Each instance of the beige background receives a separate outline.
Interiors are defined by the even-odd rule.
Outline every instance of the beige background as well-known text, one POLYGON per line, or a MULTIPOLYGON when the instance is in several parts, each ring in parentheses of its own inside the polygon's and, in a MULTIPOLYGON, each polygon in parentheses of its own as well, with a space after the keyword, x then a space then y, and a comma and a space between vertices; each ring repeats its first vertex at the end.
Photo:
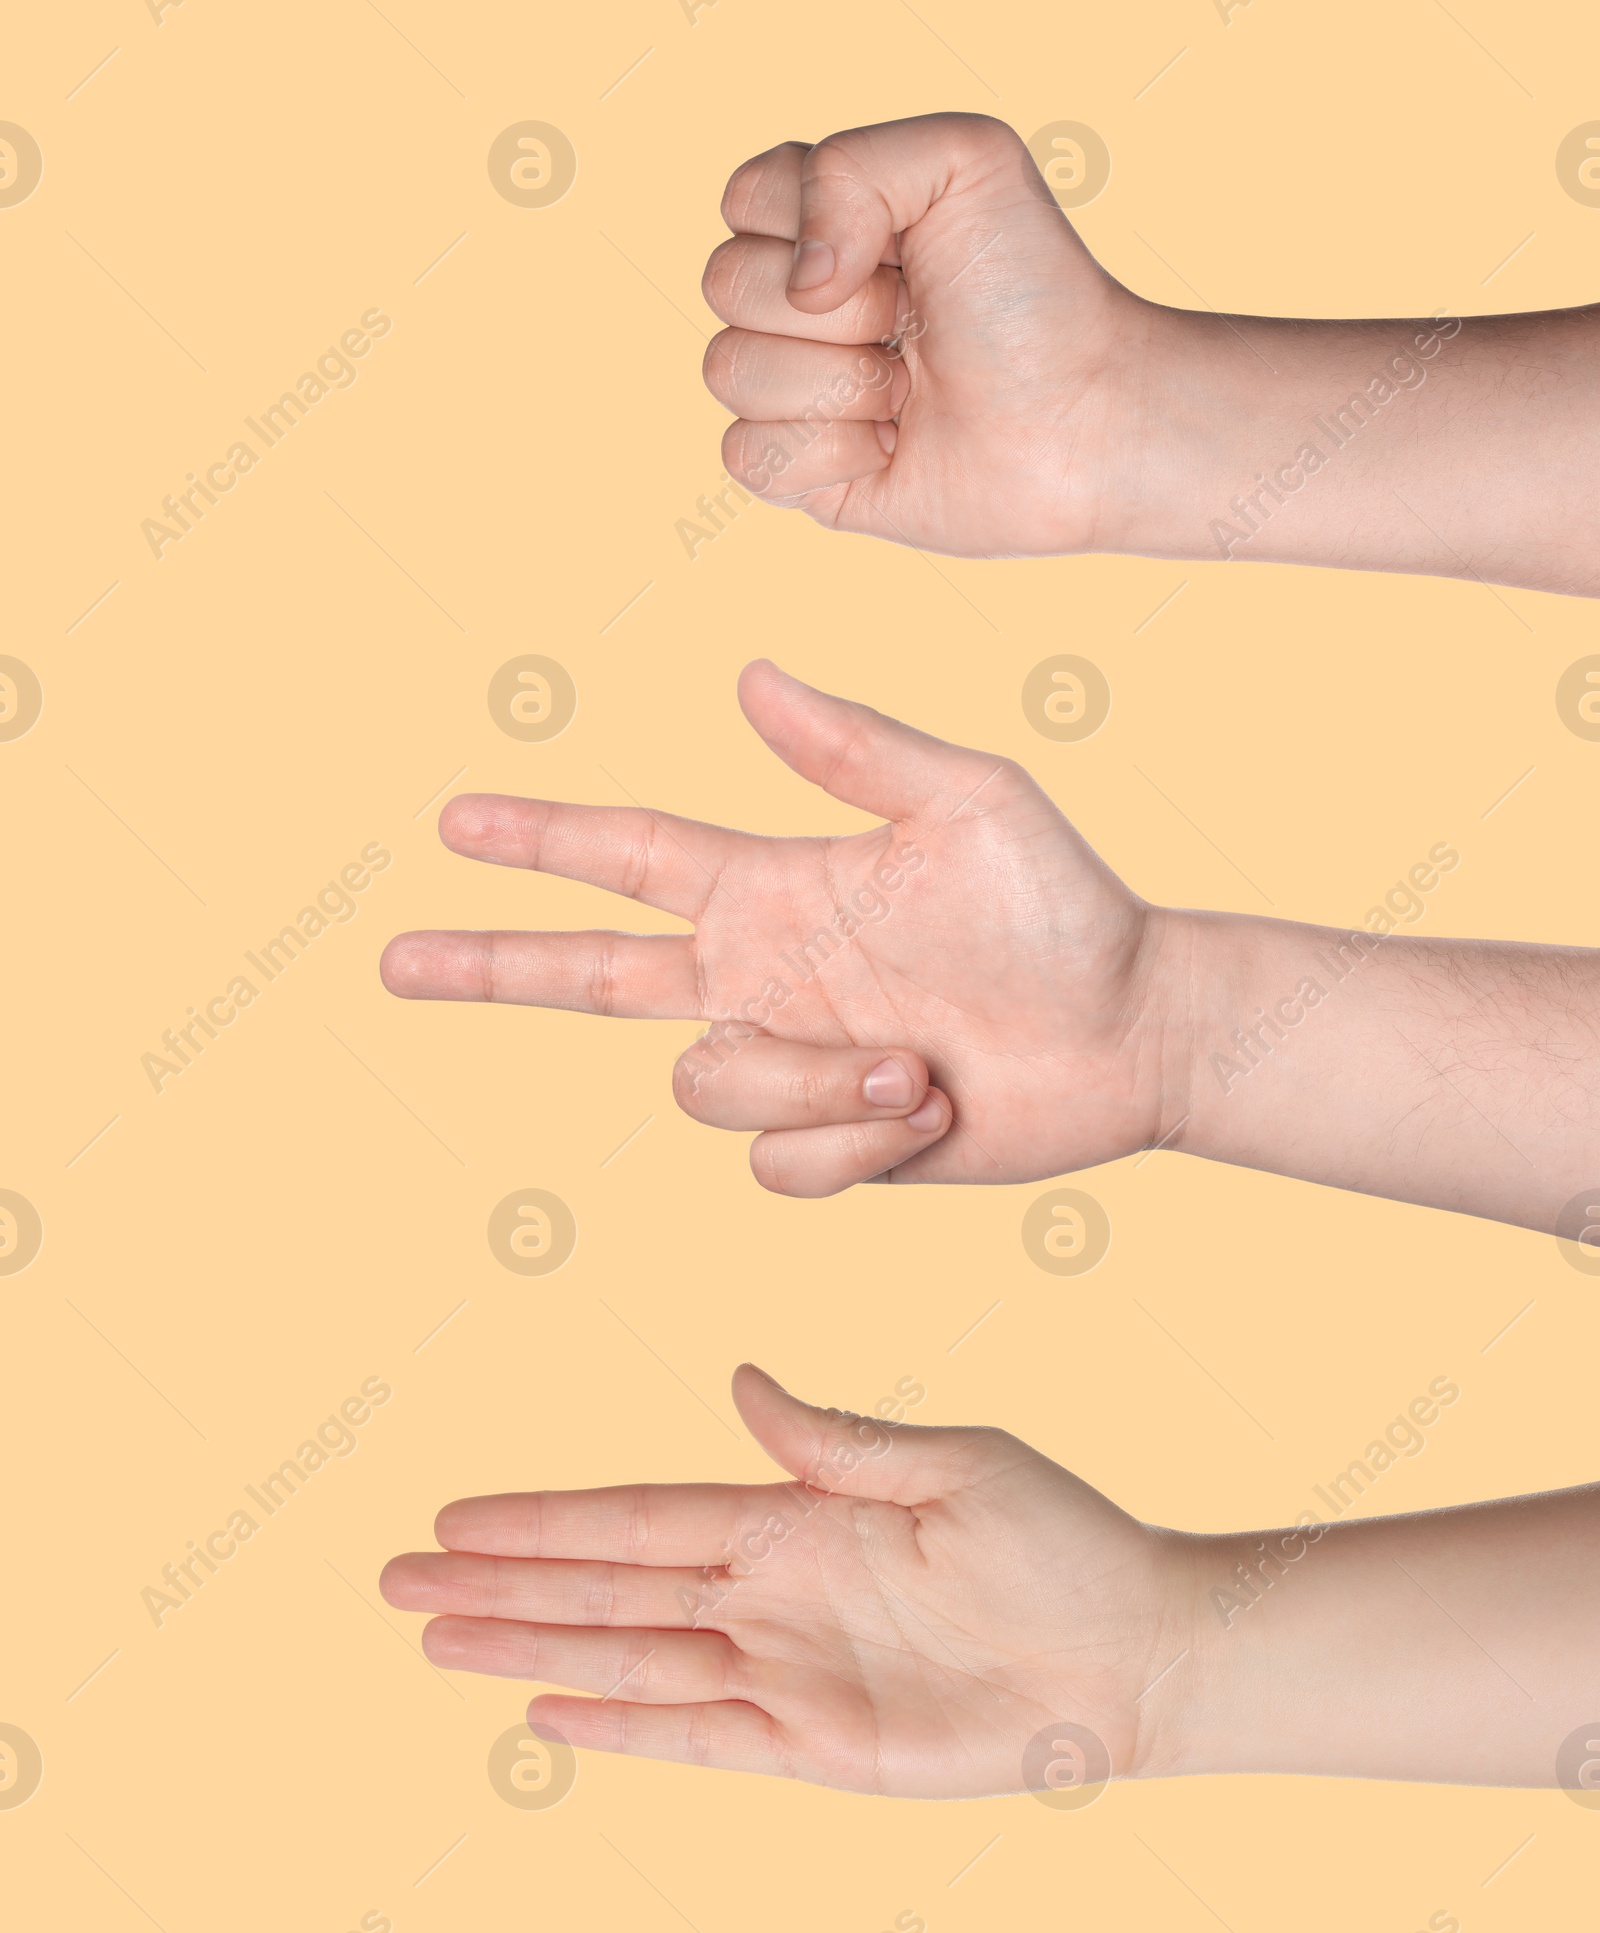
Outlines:
POLYGON ((1150 898, 1353 922, 1440 839, 1463 856, 1429 901, 1424 930, 1594 944, 1600 933, 1583 859, 1600 753, 1557 718, 1555 680, 1597 641, 1594 606, 1458 583, 1104 558, 983 566, 838 538, 756 505, 690 562, 673 527, 720 478, 720 411, 701 389, 699 273, 731 166, 778 139, 948 106, 1097 128, 1115 165, 1080 229, 1112 271, 1159 300, 1298 314, 1476 313, 1592 298, 1600 216, 1560 190, 1557 144, 1600 110, 1593 10, 1478 0, 1318 9, 1163 0, 1134 9, 735 0, 630 0, 592 9, 358 0, 76 4, 0 26, 1 111, 44 151, 39 190, 0 214, 7 652, 38 674, 44 715, 0 752, 5 823, 7 1083, 0 1180, 41 1212, 43 1252, 0 1284, 0 1415, 8 1448, 0 1714, 41 1746, 44 1783, 0 1828, 18 1926, 355 1929, 589 1923, 724 1930, 1036 1924, 1415 1930, 1444 1909, 1475 1929, 1573 1922, 1588 1898, 1599 1819, 1560 1795, 1242 1779, 1117 1788, 1081 1813, 998 1799, 949 1811, 592 1756, 556 1809, 514 1811, 489 1787, 485 1756, 526 1703, 520 1686, 436 1674, 374 1585, 385 1556, 425 1541, 438 1502, 482 1488, 764 1474, 725 1397, 728 1370, 749 1354, 816 1399, 868 1407, 908 1375, 929 1389, 919 1419, 1003 1422, 1149 1518, 1196 1529, 1285 1520, 1436 1375, 1464 1395, 1362 1507, 1405 1510, 1592 1478, 1596 1287, 1535 1235, 1159 1155, 1081 1177, 1114 1223, 1110 1256, 1078 1280, 1041 1273, 1018 1236, 1034 1188, 772 1200, 748 1180, 742 1147, 674 1114, 666 1075, 687 1027, 392 1002, 374 972, 384 938, 408 924, 565 924, 630 917, 586 888, 469 866, 436 845, 433 800, 455 784, 661 806, 780 832, 856 824, 764 754, 736 713, 733 676, 757 652, 940 732, 1025 758, 1115 867, 1150 898), (157 563, 139 526, 371 307, 394 325, 337 392, 157 563), (338 1458, 158 1631, 139 1595, 370 1376, 395 1392, 338 1458), (153 1094, 139 1062, 371 840, 394 862, 187 1074, 153 1094), (1091 657, 1113 687, 1110 721, 1085 744, 1052 744, 1021 713, 1025 674, 1058 651, 1091 657), (574 724, 543 746, 497 730, 484 698, 496 668, 525 651, 557 658, 579 690, 574 724), (492 1207, 525 1186, 571 1204, 579 1247, 561 1273, 530 1281, 498 1265, 485 1236, 492 1207), (502 200, 484 165, 496 134, 528 118, 563 129, 580 158, 573 191, 541 210, 502 200))

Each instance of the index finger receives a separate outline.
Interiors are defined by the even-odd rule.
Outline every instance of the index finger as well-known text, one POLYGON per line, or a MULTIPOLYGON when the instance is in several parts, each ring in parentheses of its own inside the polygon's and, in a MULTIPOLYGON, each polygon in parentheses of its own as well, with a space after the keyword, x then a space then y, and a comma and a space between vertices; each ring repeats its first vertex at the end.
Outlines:
POLYGON ((1060 217, 1019 136, 1007 125, 987 116, 946 112, 842 131, 809 148, 799 167, 800 210, 789 297, 792 306, 814 316, 834 311, 860 290, 898 237, 915 228, 947 196, 983 208, 987 224, 1022 200, 1043 200, 1060 217))
POLYGON ((749 836, 641 807, 602 807, 488 794, 465 794, 451 800, 440 814, 439 830, 442 841, 457 853, 486 862, 535 870, 592 884, 690 920, 698 920, 716 890, 728 859, 749 836))
POLYGON ((800 1485, 635 1484, 588 1490, 501 1494, 460 1500, 443 1507, 435 1522, 435 1537, 445 1549, 489 1555, 607 1561, 643 1565, 721 1565, 777 1514, 795 1522, 800 1485))
MULTIPOLYGON (((733 172, 725 189, 720 210, 727 226, 735 233, 752 234, 795 242, 799 234, 802 209, 802 171, 811 144, 790 140, 749 159, 733 172)), ((899 238, 892 236, 881 252, 884 265, 900 265, 899 238)))

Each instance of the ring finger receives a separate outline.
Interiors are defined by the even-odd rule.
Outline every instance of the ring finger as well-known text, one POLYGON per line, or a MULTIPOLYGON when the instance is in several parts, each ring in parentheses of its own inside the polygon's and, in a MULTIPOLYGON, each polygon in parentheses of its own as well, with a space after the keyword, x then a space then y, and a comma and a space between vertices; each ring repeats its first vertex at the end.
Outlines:
POLYGON ((728 1697, 730 1682, 741 1654, 722 1634, 649 1630, 619 1631, 446 1616, 427 1624, 422 1635, 424 1653, 437 1666, 559 1685, 575 1691, 622 1695, 629 1703, 670 1704, 728 1697))
POLYGON ((837 420, 887 421, 898 413, 911 383, 903 358, 890 358, 871 346, 824 344, 729 327, 712 339, 704 360, 703 377, 712 394, 738 417, 767 422, 804 419, 817 414, 837 420))
POLYGON ((673 1090, 681 1108, 703 1124, 732 1130, 808 1128, 845 1123, 884 1122, 911 1114, 923 1101, 928 1089, 928 1069, 920 1056, 907 1049, 827 1048, 755 1034, 742 1039, 734 1032, 709 1034, 684 1053, 674 1069, 673 1090))

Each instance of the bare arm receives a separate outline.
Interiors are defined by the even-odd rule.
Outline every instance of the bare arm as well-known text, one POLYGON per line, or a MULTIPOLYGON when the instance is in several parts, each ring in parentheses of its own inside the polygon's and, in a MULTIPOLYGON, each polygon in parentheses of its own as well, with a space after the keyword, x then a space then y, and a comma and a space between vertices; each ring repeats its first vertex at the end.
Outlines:
MULTIPOLYGON (((1272 1772, 1600 1789, 1599 1486, 1408 1516, 1201 1537, 1146 1526, 1039 1452, 996 1429, 921 1428, 901 1419, 926 1393, 908 1379, 869 1416, 802 1403, 748 1365, 735 1374, 734 1397, 747 1426, 792 1480, 764 1485, 675 1484, 476 1498, 448 1505, 436 1520, 441 1549, 392 1559, 381 1585, 392 1605, 433 1614, 422 1644, 435 1664, 605 1695, 539 1695, 528 1712, 539 1735, 572 1745, 781 1775, 849 1789, 944 1799, 1030 1789, 1046 1804, 1090 1803, 1106 1777, 1272 1772)), ((1427 1418, 1460 1393, 1441 1378, 1409 1413, 1427 1418)))
POLYGON ((1600 595, 1600 503, 1590 481, 1600 449, 1600 309, 1463 319, 1328 322, 1193 314, 1138 305, 1146 347, 1138 435, 1110 447, 1124 451, 1103 527, 1107 548, 1168 556, 1270 561, 1469 578, 1583 595, 1600 595))
MULTIPOLYGON (((1113 876, 1021 768, 987 753, 949 746, 757 662, 742 677, 741 702, 770 747, 804 776, 888 822, 837 840, 761 839, 652 812, 469 795, 450 803, 440 821, 446 842, 472 858, 576 877, 682 915, 694 933, 413 933, 393 940, 383 960, 386 983, 404 996, 497 1001, 705 1021, 709 1032, 681 1057, 673 1077, 677 1101, 701 1122, 756 1135, 750 1160, 766 1187, 817 1196, 883 1175, 900 1182, 1016 1183, 1096 1165, 1157 1145, 1327 1184, 1492 1217, 1573 1237, 1600 1214, 1600 1070, 1600 954, 1575 948, 1429 939, 1151 907, 1113 876)), ((1447 872, 1457 855, 1440 845, 1428 865, 1447 872)))
POLYGON ((1418 1514, 1195 1541, 1191 1550, 1196 1608, 1194 1671, 1177 1674, 1150 1770, 1275 1772, 1591 1790, 1600 1785, 1600 1632, 1593 1611, 1600 1585, 1600 1486, 1592 1486, 1418 1514))
POLYGON ((1172 1010, 1183 1014, 1187 1079, 1170 1104, 1166 1146, 1321 1183, 1489 1217, 1571 1237, 1600 1220, 1600 956, 1591 950, 1347 931, 1221 914, 1178 914, 1172 946, 1184 963, 1173 972, 1172 1010))
POLYGON ((1600 309, 1457 320, 1307 321, 1174 310, 1139 297, 1102 270, 1079 240, 1015 131, 983 116, 934 115, 785 144, 747 162, 730 179, 722 210, 733 236, 710 257, 704 291, 726 328, 706 356, 706 382, 736 417, 722 446, 731 476, 755 493, 835 527, 965 556, 1043 555, 1092 550, 1441 574, 1588 595, 1600 594, 1600 498, 1591 485, 1600 446, 1600 309))

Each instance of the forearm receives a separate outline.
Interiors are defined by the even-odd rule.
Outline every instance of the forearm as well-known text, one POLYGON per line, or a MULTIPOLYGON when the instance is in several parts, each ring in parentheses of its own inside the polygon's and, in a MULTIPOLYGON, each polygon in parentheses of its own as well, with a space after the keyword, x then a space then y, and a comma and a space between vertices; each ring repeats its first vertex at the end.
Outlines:
MULTIPOLYGON (((1148 1772, 1273 1772, 1527 1786, 1575 1783, 1573 1753, 1559 1750, 1583 1726, 1600 1739, 1594 1704, 1600 1668, 1600 1628, 1593 1611, 1600 1584, 1600 1485, 1431 1513, 1183 1541, 1195 1639, 1148 1740, 1148 1772)), ((1600 1760, 1600 1743, 1579 1757, 1600 1760)))
POLYGON ((1459 320, 1297 321, 1169 310, 1141 303, 1129 313, 1126 356, 1112 378, 1123 435, 1109 441, 1099 543, 1103 548, 1174 557, 1258 560, 1464 577, 1584 595, 1600 595, 1600 502, 1592 483, 1600 442, 1600 308, 1459 320))
POLYGON ((1163 1145, 1229 1163, 1574 1236, 1568 1222, 1582 1192, 1600 1186, 1600 954, 1590 950, 1352 932, 1242 916, 1185 912, 1161 915, 1162 1001, 1177 1037, 1162 1115, 1163 1145))

